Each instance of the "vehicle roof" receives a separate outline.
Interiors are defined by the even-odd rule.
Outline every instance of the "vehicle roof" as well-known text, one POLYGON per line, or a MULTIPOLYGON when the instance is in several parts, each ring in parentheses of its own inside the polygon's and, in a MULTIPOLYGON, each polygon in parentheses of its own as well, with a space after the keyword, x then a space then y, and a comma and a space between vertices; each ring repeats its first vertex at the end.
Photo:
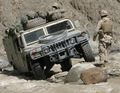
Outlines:
POLYGON ((63 18, 61 19, 47 23, 43 24, 43 25, 32 28, 27 30, 23 30, 22 32, 24 33, 25 31, 25 33, 35 30, 46 27, 50 25, 54 24, 68 20, 70 21, 72 20, 65 18, 63 18))

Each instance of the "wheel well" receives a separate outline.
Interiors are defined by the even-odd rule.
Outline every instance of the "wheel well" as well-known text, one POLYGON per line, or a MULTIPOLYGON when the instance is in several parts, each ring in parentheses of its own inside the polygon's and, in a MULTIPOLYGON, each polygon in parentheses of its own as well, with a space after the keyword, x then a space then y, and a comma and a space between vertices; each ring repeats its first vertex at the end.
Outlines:
POLYGON ((30 57, 28 56, 26 56, 27 60, 28 69, 31 71, 32 70, 30 64, 31 66, 30 62, 33 63, 39 62, 42 68, 43 65, 44 67, 45 65, 46 64, 47 64, 49 60, 49 57, 48 56, 34 60, 30 59, 30 57))
POLYGON ((75 46, 76 50, 83 55, 83 52, 81 44, 79 44, 75 46))

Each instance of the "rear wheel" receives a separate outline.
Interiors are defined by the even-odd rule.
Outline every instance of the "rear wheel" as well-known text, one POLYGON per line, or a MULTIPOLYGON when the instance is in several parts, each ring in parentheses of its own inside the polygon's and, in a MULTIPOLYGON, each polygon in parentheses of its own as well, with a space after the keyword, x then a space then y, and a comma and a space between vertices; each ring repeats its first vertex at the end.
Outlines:
POLYGON ((71 69, 72 65, 72 63, 70 59, 68 59, 64 60, 60 65, 61 65, 61 70, 64 71, 69 71, 71 69))
POLYGON ((42 69, 42 68, 38 62, 34 63, 31 64, 32 71, 34 75, 35 79, 40 80, 42 80, 46 78, 44 73, 44 69, 42 69))
POLYGON ((95 61, 95 58, 92 50, 88 42, 87 44, 86 44, 82 46, 81 46, 83 54, 83 56, 86 62, 91 62, 95 61))

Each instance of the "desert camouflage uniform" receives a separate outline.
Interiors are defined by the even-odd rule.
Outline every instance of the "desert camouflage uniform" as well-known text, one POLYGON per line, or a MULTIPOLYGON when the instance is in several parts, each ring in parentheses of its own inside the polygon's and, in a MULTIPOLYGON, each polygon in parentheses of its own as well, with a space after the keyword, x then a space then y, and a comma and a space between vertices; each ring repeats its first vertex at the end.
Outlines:
POLYGON ((53 21, 64 17, 64 15, 65 9, 61 8, 59 4, 57 3, 55 3, 51 6, 53 7, 50 7, 47 13, 48 14, 47 17, 48 22, 49 21, 53 21))
POLYGON ((103 12, 105 11, 106 13, 106 15, 102 15, 101 18, 101 19, 98 23, 95 34, 94 35, 94 39, 93 37, 94 41, 98 35, 99 45, 98 49, 99 47, 99 53, 100 61, 101 63, 108 62, 108 54, 109 54, 112 41, 112 35, 113 37, 112 32, 112 25, 113 25, 111 20, 108 16, 106 11, 104 9, 103 12))

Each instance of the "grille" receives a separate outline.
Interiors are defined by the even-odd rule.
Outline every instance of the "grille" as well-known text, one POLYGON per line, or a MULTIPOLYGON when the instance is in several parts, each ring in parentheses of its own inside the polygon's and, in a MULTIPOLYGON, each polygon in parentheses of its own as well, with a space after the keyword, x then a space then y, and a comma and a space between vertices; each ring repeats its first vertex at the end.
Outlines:
MULTIPOLYGON (((68 47, 72 45, 71 42, 71 37, 70 39, 66 39, 66 40, 55 43, 51 45, 50 44, 50 49, 53 51, 57 50, 68 47)), ((76 40, 75 36, 74 39, 76 40)), ((75 41, 74 45, 76 43, 75 41)))

